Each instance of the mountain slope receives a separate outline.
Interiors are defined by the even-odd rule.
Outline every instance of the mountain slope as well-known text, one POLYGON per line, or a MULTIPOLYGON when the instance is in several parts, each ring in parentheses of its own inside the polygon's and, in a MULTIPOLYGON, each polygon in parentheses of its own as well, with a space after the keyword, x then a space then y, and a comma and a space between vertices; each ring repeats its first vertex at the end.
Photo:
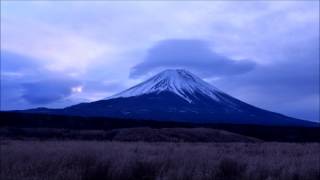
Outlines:
POLYGON ((193 74, 185 70, 166 70, 151 78, 129 89, 115 95, 99 101, 88 103, 83 103, 58 110, 42 109, 30 111, 34 112, 60 114, 69 115, 76 115, 92 117, 96 117, 100 116, 111 117, 139 119, 181 121, 193 122, 247 124, 276 125, 309 125, 313 123, 292 118, 276 113, 268 111, 252 106, 228 95, 199 78, 193 74))

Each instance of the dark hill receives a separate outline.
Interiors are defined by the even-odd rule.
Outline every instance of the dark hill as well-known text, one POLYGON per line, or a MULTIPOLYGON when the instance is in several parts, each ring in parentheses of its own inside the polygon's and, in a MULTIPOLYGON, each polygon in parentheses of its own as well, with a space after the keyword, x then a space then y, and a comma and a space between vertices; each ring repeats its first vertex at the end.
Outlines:
MULTIPOLYGON (((227 136, 233 137, 232 133, 244 136, 252 137, 263 140, 268 141, 301 142, 320 142, 320 127, 306 127, 284 126, 272 126, 237 124, 206 124, 164 121, 159 121, 110 118, 100 118, 69 116, 39 114, 4 112, 0 112, 0 119, 1 137, 5 134, 11 137, 36 137, 34 138, 81 139, 112 140, 113 138, 125 140, 125 136, 132 135, 127 141, 137 136, 137 140, 147 140, 152 137, 158 138, 163 136, 163 139, 171 139, 173 136, 182 141, 188 140, 189 141, 195 140, 208 141, 206 137, 211 137, 211 141, 218 141, 213 138, 219 137, 219 133, 223 135, 226 130, 227 136), (97 134, 91 133, 96 131, 103 132, 97 134)), ((229 138, 222 138, 225 140, 229 138)))

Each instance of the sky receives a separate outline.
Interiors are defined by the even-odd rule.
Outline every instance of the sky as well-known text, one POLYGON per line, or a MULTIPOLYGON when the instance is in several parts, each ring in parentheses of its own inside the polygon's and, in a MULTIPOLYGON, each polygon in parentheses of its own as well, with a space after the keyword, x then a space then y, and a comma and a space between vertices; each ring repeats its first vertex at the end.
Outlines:
POLYGON ((183 68, 199 76, 214 86, 230 95, 255 106, 305 120, 319 121, 319 1, 311 1, 199 1, 172 1, 144 1, 140 2, 130 1, 26 1, 1 1, 1 110, 25 109, 39 107, 60 108, 83 102, 89 102, 105 98, 132 86, 165 69, 183 68))

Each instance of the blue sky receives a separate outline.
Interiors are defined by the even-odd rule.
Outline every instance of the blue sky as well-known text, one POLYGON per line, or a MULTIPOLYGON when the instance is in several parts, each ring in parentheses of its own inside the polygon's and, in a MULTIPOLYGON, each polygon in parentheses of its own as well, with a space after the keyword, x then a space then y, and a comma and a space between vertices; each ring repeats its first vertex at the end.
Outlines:
POLYGON ((260 2, 248 1, 236 2, 232 1, 196 2, 150 2, 146 1, 138 2, 115 2, 57 1, 59 2, 33 1, 26 2, 18 1, 1 1, 1 110, 24 109, 42 106, 56 108, 63 107, 81 102, 87 102, 101 99, 123 90, 167 68, 182 68, 190 70, 218 88, 239 99, 262 108, 298 118, 319 121, 319 1, 264 1, 260 2))

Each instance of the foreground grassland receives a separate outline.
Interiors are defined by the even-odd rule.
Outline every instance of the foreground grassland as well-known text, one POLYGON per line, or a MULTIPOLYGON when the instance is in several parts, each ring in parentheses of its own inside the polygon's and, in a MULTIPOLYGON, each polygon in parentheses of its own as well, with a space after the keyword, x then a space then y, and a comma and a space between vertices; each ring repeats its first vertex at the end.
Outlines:
POLYGON ((219 180, 264 179, 269 180, 273 179, 286 180, 316 180, 320 179, 320 154, 320 143, 229 143, 159 143, 125 142, 81 141, 25 141, 1 140, 1 180, 22 180, 26 179, 35 180, 56 180, 99 179, 116 180, 129 179, 142 180, 146 179, 181 180, 187 180, 191 179, 200 180, 215 179, 219 180))

